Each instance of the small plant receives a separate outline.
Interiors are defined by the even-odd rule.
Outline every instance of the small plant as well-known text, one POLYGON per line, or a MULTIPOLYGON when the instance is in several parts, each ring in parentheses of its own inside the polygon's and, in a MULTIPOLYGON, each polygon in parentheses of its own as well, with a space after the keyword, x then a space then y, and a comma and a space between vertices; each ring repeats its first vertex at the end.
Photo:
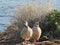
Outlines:
POLYGON ((20 26, 20 30, 23 26, 23 20, 27 20, 29 23, 30 27, 34 27, 32 26, 35 21, 44 22, 45 18, 48 14, 50 12, 54 9, 51 5, 43 4, 45 5, 40 4, 40 5, 32 3, 33 4, 21 4, 17 6, 16 16, 20 26))

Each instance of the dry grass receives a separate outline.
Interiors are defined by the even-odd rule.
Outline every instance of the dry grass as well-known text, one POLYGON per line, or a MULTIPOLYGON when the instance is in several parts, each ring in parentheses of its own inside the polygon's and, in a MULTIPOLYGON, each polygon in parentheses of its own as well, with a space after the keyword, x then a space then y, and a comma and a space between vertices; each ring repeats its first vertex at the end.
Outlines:
POLYGON ((23 21, 21 20, 27 20, 29 23, 31 19, 32 20, 34 21, 32 22, 37 21, 42 22, 46 19, 44 18, 55 8, 50 4, 40 4, 40 5, 32 3, 33 4, 29 3, 31 4, 20 4, 17 6, 16 15, 15 15, 17 18, 18 23, 19 21, 20 29, 22 29, 23 25, 23 21))
POLYGON ((40 5, 35 4, 31 3, 33 4, 22 4, 18 5, 16 15, 17 17, 23 20, 28 20, 26 21, 32 20, 36 18, 39 18, 40 20, 44 19, 45 16, 48 15, 48 14, 51 10, 52 12, 53 6, 51 5, 45 4, 47 5, 43 4, 45 5, 40 4, 40 5))

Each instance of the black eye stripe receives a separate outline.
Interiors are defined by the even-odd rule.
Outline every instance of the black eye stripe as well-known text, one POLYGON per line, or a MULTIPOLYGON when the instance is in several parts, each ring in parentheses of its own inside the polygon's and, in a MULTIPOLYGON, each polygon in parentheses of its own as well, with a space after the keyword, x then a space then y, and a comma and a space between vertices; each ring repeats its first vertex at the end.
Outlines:
POLYGON ((27 26, 24 25, 24 27, 28 28, 27 27, 27 26))

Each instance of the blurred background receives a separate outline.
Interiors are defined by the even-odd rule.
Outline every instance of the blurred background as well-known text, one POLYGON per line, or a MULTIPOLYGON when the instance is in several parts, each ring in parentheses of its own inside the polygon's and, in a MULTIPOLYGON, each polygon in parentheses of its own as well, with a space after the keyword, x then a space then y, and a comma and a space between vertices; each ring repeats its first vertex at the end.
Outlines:
MULTIPOLYGON (((39 5, 39 4, 51 4, 54 7, 54 9, 56 9, 56 10, 54 10, 55 11, 55 13, 54 12, 52 14, 53 15, 58 12, 59 13, 58 11, 60 11, 60 0, 54 0, 52 1, 52 0, 46 0, 44 1, 44 0, 0 0, 0 32, 4 32, 10 24, 11 25, 11 20, 15 20, 13 19, 14 18, 15 12, 17 10, 17 7, 18 5, 23 3, 24 4, 34 3, 39 5), (59 10, 57 11, 57 10, 59 10), (54 14, 53 14, 54 13, 54 14)), ((60 30, 60 25, 59 24, 57 24, 57 21, 55 22, 53 21, 54 23, 56 23, 58 26, 57 26, 58 30, 60 30)), ((44 30, 45 28, 42 28, 44 30)), ((58 14, 59 16, 60 14, 58 14)), ((51 29, 54 30, 54 29, 51 29)), ((47 27, 49 27, 47 26, 47 27)), ((50 14, 51 15, 51 14, 50 14)), ((57 14, 56 14, 57 15, 57 14)), ((58 16, 57 16, 58 17, 58 16)), ((54 17, 53 17, 54 18, 54 17)), ((50 20, 51 20, 51 19, 50 20)), ((59 20, 58 20, 59 21, 59 20)), ((60 23, 60 22, 59 22, 60 23)), ((42 27, 42 26, 41 26, 42 27)), ((53 26, 52 26, 53 27, 53 26)), ((47 29, 48 30, 48 29, 47 29)), ((57 31, 56 31, 57 32, 57 31)), ((58 32, 59 32, 59 31, 58 32)))

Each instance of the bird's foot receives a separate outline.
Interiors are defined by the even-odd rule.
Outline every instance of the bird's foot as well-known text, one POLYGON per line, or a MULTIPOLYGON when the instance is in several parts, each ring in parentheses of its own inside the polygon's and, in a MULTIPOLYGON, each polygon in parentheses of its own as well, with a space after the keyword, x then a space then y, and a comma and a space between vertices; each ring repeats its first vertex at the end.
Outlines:
POLYGON ((34 43, 36 43, 36 40, 34 40, 34 43))
POLYGON ((24 41, 23 44, 29 44, 31 42, 27 41, 24 41))

